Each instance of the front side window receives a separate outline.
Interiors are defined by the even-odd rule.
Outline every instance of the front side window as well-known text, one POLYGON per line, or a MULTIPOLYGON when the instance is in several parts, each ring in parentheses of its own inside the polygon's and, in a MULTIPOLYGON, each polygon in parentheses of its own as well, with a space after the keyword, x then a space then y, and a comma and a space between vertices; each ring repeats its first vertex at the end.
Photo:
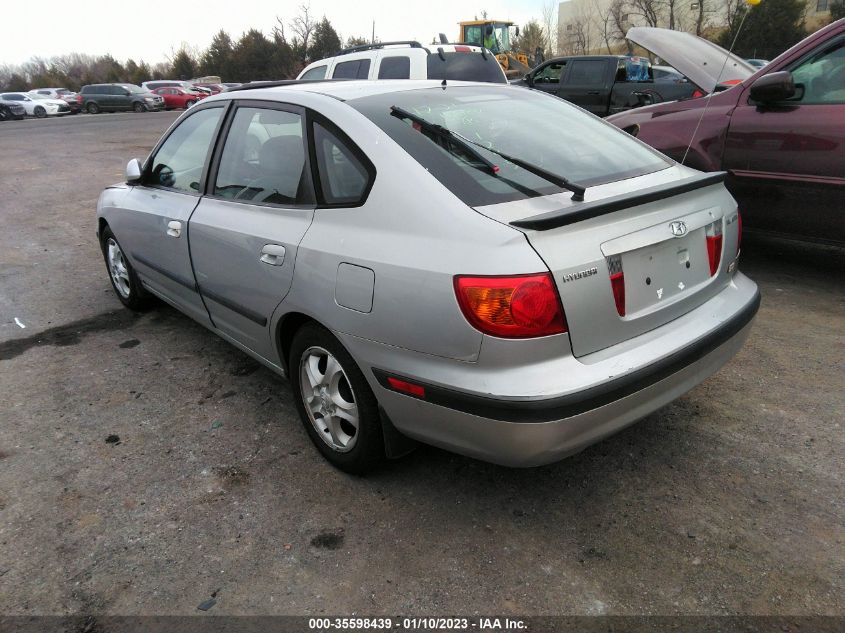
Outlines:
POLYGON ((325 78, 327 69, 327 65, 322 65, 313 68, 307 71, 302 75, 301 80, 320 80, 325 78))
POLYGON ((356 205, 362 202, 370 184, 370 174, 365 166, 348 144, 321 124, 314 123, 313 131, 322 202, 331 205, 356 205))
POLYGON ((198 193, 203 170, 216 129, 223 112, 222 106, 201 110, 183 120, 166 139, 153 157, 147 184, 167 188, 186 193, 198 193))
POLYGON ((305 176, 305 148, 301 115, 297 113, 271 109, 240 107, 236 113, 226 139, 214 188, 214 196, 259 204, 295 205, 308 202, 305 176))
POLYGON ((386 93, 353 99, 347 102, 378 126, 446 187, 471 207, 562 192, 560 188, 485 148, 492 148, 585 186, 592 186, 639 176, 668 168, 672 163, 660 154, 638 142, 622 131, 545 92, 528 90, 518 87, 449 86, 442 88, 386 93), (434 124, 442 126, 475 143, 472 147, 499 170, 494 173, 456 145, 413 124, 409 119, 391 114, 391 106, 396 106, 434 124))
POLYGON ((386 57, 381 60, 379 68, 378 79, 410 79, 410 58, 406 56, 392 56, 386 57))
POLYGON ((792 70, 793 78, 796 86, 803 88, 794 100, 806 105, 817 104, 832 104, 845 103, 845 39, 840 41, 800 62, 797 67, 792 70))
POLYGON ((558 83, 563 70, 565 67, 565 62, 555 62, 549 64, 544 67, 534 75, 534 83, 558 83))

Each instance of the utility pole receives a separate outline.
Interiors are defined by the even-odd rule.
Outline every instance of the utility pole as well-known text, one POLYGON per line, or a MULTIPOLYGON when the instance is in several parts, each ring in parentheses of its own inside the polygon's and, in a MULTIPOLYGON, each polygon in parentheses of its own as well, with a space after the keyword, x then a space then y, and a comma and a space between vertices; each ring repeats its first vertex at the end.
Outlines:
POLYGON ((372 29, 372 33, 371 44, 375 44, 375 22, 373 19, 372 29))

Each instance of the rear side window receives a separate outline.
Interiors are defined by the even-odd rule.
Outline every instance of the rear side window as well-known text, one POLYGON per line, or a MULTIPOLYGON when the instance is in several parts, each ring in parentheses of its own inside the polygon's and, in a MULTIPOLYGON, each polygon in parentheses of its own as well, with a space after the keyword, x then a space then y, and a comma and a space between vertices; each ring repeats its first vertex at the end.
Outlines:
POLYGON ((246 107, 242 107, 237 110, 226 140, 214 188, 214 196, 251 203, 289 205, 306 202, 304 195, 305 144, 303 138, 302 118, 299 114, 280 110, 246 107))
POLYGON ((371 180, 370 170, 356 154, 361 154, 353 150, 351 145, 319 123, 313 123, 313 130, 317 167, 319 178, 319 191, 322 203, 330 205, 355 206, 363 203, 370 186, 371 180))
POLYGON ((428 54, 427 62, 428 79, 463 81, 476 81, 494 83, 508 83, 500 64, 492 54, 486 54, 486 58, 479 53, 471 52, 440 52, 428 54))
POLYGON ((186 193, 198 193, 203 170, 212 140, 223 111, 222 106, 201 110, 183 120, 167 138, 155 154, 147 183, 153 186, 158 186, 186 193))
POLYGON ((604 76, 607 65, 607 62, 603 60, 574 60, 571 64, 571 69, 567 78, 567 83, 572 85, 587 86, 603 86, 605 82, 604 76))
POLYGON ((370 59, 367 58, 340 63, 336 65, 333 74, 333 78, 352 79, 368 79, 370 64, 370 59))
POLYGON ((390 56, 382 59, 379 68, 378 79, 410 79, 410 58, 406 56, 390 56))
POLYGON ((301 80, 320 80, 325 78, 327 69, 327 65, 322 65, 313 68, 309 70, 302 75, 301 80))

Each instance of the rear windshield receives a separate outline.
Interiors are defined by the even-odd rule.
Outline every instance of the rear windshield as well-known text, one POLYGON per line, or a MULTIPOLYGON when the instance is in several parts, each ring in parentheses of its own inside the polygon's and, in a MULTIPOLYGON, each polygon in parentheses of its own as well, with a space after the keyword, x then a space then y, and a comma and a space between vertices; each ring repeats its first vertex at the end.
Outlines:
POLYGON ((474 81, 506 84, 507 80, 499 63, 493 55, 488 53, 484 56, 478 52, 437 52, 428 54, 427 63, 428 78, 437 80, 474 81))
POLYGON ((452 192, 470 206, 480 206, 562 192, 560 188, 483 148, 493 148, 585 186, 593 186, 655 172, 672 166, 668 159, 616 128, 554 96, 516 86, 449 86, 441 88, 384 93, 352 100, 347 102, 376 124, 452 192), (482 146, 472 145, 484 158, 498 167, 498 173, 492 174, 474 157, 456 145, 424 131, 410 121, 391 115, 391 106, 397 106, 429 122, 443 126, 482 146))

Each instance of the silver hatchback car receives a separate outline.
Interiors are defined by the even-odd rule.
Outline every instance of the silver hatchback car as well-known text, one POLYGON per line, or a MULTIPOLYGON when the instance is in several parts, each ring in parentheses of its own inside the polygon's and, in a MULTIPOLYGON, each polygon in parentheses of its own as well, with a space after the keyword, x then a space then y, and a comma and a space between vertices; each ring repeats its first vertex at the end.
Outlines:
POLYGON ((402 455, 416 440, 508 466, 534 466, 561 459, 651 413, 692 388, 725 364, 743 344, 760 301, 756 285, 737 270, 741 221, 735 201, 722 184, 724 174, 704 174, 679 165, 616 128, 560 99, 516 86, 432 81, 351 81, 249 86, 205 99, 173 124, 143 164, 134 159, 127 167, 125 182, 104 190, 98 202, 98 233, 113 287, 124 305, 138 310, 151 295, 168 302, 276 372, 289 377, 304 426, 318 449, 334 466, 362 473, 386 457, 402 455))

